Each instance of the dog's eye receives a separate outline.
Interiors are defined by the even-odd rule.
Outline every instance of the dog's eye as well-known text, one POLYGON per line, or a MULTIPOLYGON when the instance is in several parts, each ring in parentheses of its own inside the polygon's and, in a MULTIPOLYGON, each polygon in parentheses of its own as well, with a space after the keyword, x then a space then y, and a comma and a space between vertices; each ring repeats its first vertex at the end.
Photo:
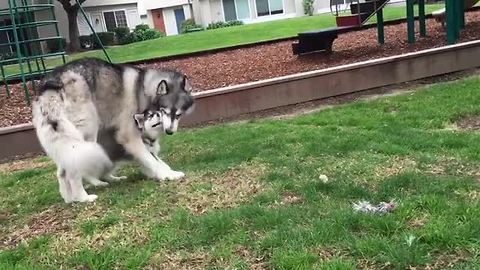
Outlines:
POLYGON ((182 113, 178 114, 176 114, 176 118, 180 118, 182 115, 182 113))

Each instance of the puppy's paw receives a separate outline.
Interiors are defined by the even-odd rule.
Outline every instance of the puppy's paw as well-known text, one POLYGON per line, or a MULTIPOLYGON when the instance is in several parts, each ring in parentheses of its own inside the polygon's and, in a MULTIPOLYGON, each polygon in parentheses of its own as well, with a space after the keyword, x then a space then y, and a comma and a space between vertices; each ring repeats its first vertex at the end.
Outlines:
POLYGON ((119 176, 109 175, 107 179, 107 180, 115 182, 120 182, 118 181, 126 180, 127 178, 127 176, 119 176))
POLYGON ((80 202, 94 202, 98 197, 97 195, 91 194, 89 195, 88 195, 84 197, 83 197, 80 199, 76 201, 80 202))

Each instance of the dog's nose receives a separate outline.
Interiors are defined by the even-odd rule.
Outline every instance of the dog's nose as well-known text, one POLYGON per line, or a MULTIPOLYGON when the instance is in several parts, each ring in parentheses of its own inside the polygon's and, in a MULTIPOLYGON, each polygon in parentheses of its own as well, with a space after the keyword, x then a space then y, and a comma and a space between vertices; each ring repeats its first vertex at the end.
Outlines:
POLYGON ((171 135, 174 133, 173 131, 169 130, 165 130, 166 134, 171 135))

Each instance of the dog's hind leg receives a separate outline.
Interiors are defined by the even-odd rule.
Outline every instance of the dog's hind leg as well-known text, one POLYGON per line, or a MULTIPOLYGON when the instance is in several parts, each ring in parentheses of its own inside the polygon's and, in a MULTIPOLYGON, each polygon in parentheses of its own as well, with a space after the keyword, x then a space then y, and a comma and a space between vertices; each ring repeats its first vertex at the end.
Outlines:
POLYGON ((67 180, 70 184, 72 191, 72 201, 85 202, 92 202, 96 200, 97 199, 97 195, 91 194, 89 195, 84 189, 81 176, 77 174, 67 172, 66 178, 67 180))
POLYGON ((67 183, 66 176, 66 171, 60 167, 58 167, 57 170, 57 177, 59 184, 59 190, 61 195, 65 202, 66 203, 71 203, 72 201, 72 190, 70 185, 68 181, 67 183))

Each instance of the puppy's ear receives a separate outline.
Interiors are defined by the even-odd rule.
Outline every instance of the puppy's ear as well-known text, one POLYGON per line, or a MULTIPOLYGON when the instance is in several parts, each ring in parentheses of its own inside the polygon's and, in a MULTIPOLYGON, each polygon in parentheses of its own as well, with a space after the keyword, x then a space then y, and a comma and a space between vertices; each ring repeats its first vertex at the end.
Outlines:
POLYGON ((190 84, 188 78, 187 80, 187 76, 184 76, 182 84, 183 84, 183 86, 184 90, 188 93, 191 93, 192 89, 192 86, 190 84))
POLYGON ((133 117, 135 121, 137 128, 142 129, 144 128, 145 118, 144 114, 135 114, 133 117))
POLYGON ((168 86, 166 81, 164 80, 162 80, 157 87, 157 95, 164 95, 168 93, 168 86))

